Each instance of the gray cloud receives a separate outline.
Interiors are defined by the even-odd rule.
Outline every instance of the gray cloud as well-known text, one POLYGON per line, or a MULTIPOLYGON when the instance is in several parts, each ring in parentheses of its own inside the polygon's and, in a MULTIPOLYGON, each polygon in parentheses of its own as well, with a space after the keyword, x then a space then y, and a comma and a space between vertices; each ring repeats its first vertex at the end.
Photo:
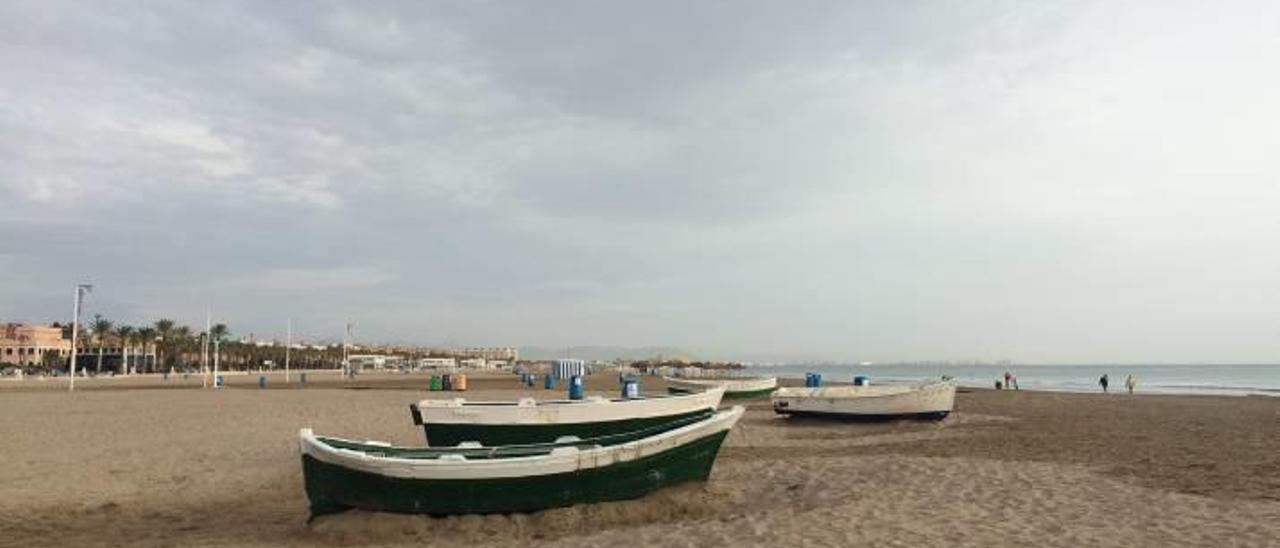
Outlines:
POLYGON ((423 343, 680 345, 706 354, 844 359, 1001 358, 1046 361, 1270 361, 1274 356, 1277 256, 1277 146, 1277 20, 1269 3, 1086 3, 1057 8, 1016 2, 779 4, 770 2, 605 4, 405 3, 355 7, 281 2, 90 7, 47 2, 0 6, 0 228, 11 237, 0 240, 0 316, 38 321, 65 317, 72 282, 95 281, 90 310, 134 322, 163 315, 200 323, 207 304, 239 333, 280 334, 286 315, 309 337, 336 336, 344 319, 356 318, 362 337, 423 343))

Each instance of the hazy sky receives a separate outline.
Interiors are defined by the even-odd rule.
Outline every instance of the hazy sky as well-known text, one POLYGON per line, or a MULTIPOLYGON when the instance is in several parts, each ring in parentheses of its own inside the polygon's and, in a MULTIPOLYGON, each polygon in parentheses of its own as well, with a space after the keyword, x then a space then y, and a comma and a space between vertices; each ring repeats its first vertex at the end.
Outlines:
POLYGON ((201 325, 207 302, 235 334, 283 335, 286 315, 304 336, 337 337, 347 316, 364 339, 482 345, 674 345, 711 357, 861 359, 1013 359, 1023 361, 1280 361, 1280 4, 1273 2, 654 2, 414 2, 393 3, 179 2, 3 2, 0 14, 0 317, 33 322, 67 318, 74 281, 96 283, 86 312, 137 322, 163 316, 201 325))

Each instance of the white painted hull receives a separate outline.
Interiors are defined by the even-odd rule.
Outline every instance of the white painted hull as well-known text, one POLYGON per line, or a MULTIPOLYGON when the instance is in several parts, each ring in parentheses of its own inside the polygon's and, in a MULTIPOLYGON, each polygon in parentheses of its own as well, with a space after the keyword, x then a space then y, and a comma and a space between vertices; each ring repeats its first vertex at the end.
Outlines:
POLYGON ((620 421, 680 415, 700 410, 717 408, 725 391, 722 387, 679 396, 651 397, 632 399, 612 399, 593 397, 582 400, 538 401, 527 397, 516 402, 469 402, 462 398, 447 400, 422 400, 416 406, 418 415, 414 421, 421 424, 557 425, 620 421))
POLYGON ((687 379, 668 377, 663 377, 668 387, 676 390, 693 393, 721 388, 727 396, 764 393, 769 392, 777 388, 777 377, 735 379, 731 378, 721 379, 687 379))
POLYGON ((782 414, 807 415, 858 418, 889 418, 918 416, 922 417, 941 418, 953 410, 957 382, 952 380, 931 381, 906 385, 838 386, 812 388, 783 388, 774 393, 772 400, 775 412, 782 414))
MULTIPOLYGON (((527 457, 468 459, 461 455, 429 459, 376 456, 366 452, 334 447, 319 440, 309 428, 300 430, 300 447, 303 454, 323 462, 348 469, 388 477, 424 480, 469 480, 528 477, 561 474, 607 466, 654 455, 731 429, 743 414, 745 408, 737 406, 696 423, 620 445, 585 448, 570 446, 556 448, 548 454, 527 457)), ((369 445, 380 442, 358 442, 369 445)))

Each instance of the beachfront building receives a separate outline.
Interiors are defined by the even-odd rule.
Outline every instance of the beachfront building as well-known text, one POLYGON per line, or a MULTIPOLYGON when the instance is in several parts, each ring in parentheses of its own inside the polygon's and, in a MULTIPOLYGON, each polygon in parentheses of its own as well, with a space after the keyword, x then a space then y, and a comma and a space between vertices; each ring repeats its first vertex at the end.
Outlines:
POLYGON ((478 358, 486 360, 498 360, 512 362, 518 360, 518 352, 516 348, 508 347, 473 347, 469 348, 450 349, 445 352, 459 358, 478 358))
POLYGON ((70 357, 71 341, 63 338, 63 329, 59 326, 50 326, 16 323, 0 323, 0 364, 7 365, 36 366, 42 363, 44 354, 49 351, 55 352, 63 362, 70 357))
POLYGON ((484 369, 489 368, 488 361, 483 358, 466 358, 459 361, 460 367, 475 369, 484 369))
POLYGON ((348 357, 348 362, 351 368, 359 370, 368 369, 374 369, 395 368, 401 366, 405 358, 398 356, 363 354, 353 354, 348 357))
POLYGON ((417 364, 419 368, 434 369, 451 369, 456 368, 458 364, 456 358, 433 358, 429 357, 418 359, 417 364))
POLYGON ((153 370, 156 364, 154 345, 149 346, 144 356, 140 345, 130 344, 127 349, 121 345, 120 339, 107 337, 104 341, 104 345, 100 348, 90 340, 86 340, 77 352, 77 362, 82 369, 97 371, 99 361, 101 357, 101 371, 123 372, 121 364, 127 362, 128 371, 135 372, 153 370))

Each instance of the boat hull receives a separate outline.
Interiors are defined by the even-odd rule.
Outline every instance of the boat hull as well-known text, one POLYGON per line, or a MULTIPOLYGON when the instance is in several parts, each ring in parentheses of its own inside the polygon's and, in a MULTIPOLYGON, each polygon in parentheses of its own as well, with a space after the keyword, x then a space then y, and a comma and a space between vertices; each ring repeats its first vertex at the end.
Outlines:
POLYGON ((775 409, 778 414, 801 418, 821 419, 847 421, 878 422, 901 420, 937 421, 945 419, 951 411, 940 411, 898 414, 874 414, 840 413, 820 411, 783 411, 775 409))
POLYGON ((532 444, 551 442, 561 437, 570 436, 587 439, 619 432, 642 430, 665 423, 684 419, 708 413, 708 407, 666 416, 622 419, 609 421, 578 423, 513 424, 442 423, 426 422, 423 426, 429 446, 455 446, 463 442, 472 441, 488 446, 532 444))
POLYGON ((724 390, 716 389, 681 397, 654 397, 611 400, 597 397, 576 401, 537 401, 531 398, 524 398, 517 402, 469 402, 465 400, 424 400, 410 406, 415 424, 423 426, 429 446, 440 447, 455 446, 461 442, 474 441, 486 446, 550 443, 563 436, 574 436, 585 439, 622 432, 632 432, 714 411, 720 403, 724 390))
MULTIPOLYGON (((772 393, 776 388, 743 391, 726 391, 723 398, 732 400, 761 398, 766 397, 772 393)), ((675 387, 668 387, 668 393, 675 395, 697 393, 697 389, 687 389, 675 387)))
POLYGON ((765 397, 777 389, 777 378, 745 379, 722 379, 718 380, 665 378, 668 392, 674 394, 684 394, 695 393, 714 388, 724 387, 724 399, 745 399, 765 397))
POLYGON ((707 480, 719 449, 729 430, 723 430, 656 454, 605 466, 555 474, 518 477, 472 479, 422 479, 385 476, 325 462, 306 454, 302 456, 306 492, 309 498, 312 517, 343 511, 350 508, 400 513, 440 515, 532 512, 545 509, 589 503, 637 498, 661 488, 686 482, 707 480))
POLYGON ((937 420, 945 418, 953 409, 956 384, 953 380, 908 387, 863 387, 789 388, 780 391, 773 396, 773 409, 777 414, 809 417, 822 417, 835 419, 877 421, 900 419, 918 419, 937 420))

